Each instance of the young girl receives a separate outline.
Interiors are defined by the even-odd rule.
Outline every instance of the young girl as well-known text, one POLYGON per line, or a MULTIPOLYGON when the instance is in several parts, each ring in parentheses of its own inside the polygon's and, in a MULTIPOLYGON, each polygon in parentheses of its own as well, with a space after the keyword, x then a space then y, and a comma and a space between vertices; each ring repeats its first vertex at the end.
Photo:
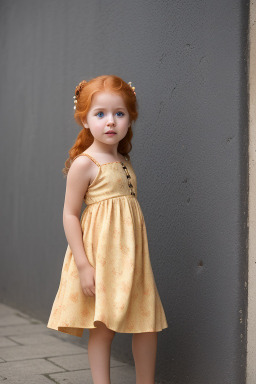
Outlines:
POLYGON ((63 224, 68 243, 62 269, 60 284, 52 308, 47 327, 62 332, 81 337, 85 328, 89 329, 88 356, 94 384, 110 384, 110 351, 113 338, 116 332, 125 333, 133 333, 132 348, 136 373, 136 384, 154 384, 155 367, 157 344, 157 333, 168 326, 165 314, 155 282, 150 260, 146 227, 143 214, 137 198, 137 179, 128 154, 131 150, 132 122, 136 120, 138 115, 135 88, 115 75, 98 76, 87 82, 83 80, 76 88, 74 99, 75 117, 76 122, 83 127, 70 151, 63 172, 67 177, 66 191, 63 214, 63 224), (82 203, 84 199, 86 206, 80 219, 82 203))

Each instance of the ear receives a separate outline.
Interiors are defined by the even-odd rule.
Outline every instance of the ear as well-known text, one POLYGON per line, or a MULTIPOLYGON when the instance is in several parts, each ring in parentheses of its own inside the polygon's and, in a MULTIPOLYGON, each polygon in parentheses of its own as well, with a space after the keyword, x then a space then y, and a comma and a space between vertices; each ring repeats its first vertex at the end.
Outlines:
POLYGON ((86 120, 84 120, 82 121, 85 128, 89 128, 88 124, 87 124, 86 120))

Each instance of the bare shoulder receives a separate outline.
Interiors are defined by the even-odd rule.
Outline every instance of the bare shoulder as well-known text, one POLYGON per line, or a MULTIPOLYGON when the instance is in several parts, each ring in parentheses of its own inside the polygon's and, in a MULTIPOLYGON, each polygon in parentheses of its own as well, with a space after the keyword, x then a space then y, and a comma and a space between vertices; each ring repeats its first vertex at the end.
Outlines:
POLYGON ((86 156, 78 156, 72 163, 70 168, 68 174, 80 177, 85 177, 89 175, 95 164, 86 156))
POLYGON ((92 163, 91 159, 89 157, 82 155, 81 155, 74 159, 71 166, 77 169, 82 168, 89 168, 92 163))
POLYGON ((86 156, 78 156, 72 163, 69 170, 67 177, 67 182, 68 184, 73 186, 77 189, 78 189, 80 185, 80 190, 83 190, 88 187, 93 167, 94 163, 86 156))

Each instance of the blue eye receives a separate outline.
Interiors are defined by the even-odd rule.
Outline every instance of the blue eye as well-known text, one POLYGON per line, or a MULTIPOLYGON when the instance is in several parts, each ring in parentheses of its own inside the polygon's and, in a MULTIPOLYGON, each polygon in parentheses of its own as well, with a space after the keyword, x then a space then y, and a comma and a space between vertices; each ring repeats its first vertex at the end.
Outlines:
MULTIPOLYGON (((121 117, 125 115, 123 112, 119 111, 119 112, 116 113, 118 114, 122 114, 117 116, 121 117)), ((96 116, 100 115, 98 114, 103 114, 103 115, 105 114, 101 111, 97 113, 96 116)), ((102 115, 98 117, 104 117, 102 115)))

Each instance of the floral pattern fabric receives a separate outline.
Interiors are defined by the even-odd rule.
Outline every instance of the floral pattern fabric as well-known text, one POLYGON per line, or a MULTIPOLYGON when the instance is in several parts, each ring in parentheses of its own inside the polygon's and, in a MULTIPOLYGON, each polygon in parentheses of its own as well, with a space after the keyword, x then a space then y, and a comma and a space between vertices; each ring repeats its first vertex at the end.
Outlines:
POLYGON ((86 206, 80 220, 83 236, 84 249, 89 262, 95 269, 95 296, 86 296, 83 292, 80 283, 79 274, 69 244, 67 248, 62 269, 59 287, 53 303, 47 327, 62 332, 81 337, 84 329, 97 328, 96 321, 101 321, 110 329, 122 333, 136 333, 158 331, 168 327, 167 321, 160 297, 156 286, 150 260, 146 227, 144 217, 137 198, 137 180, 131 161, 127 159, 123 162, 116 162, 100 164, 88 154, 84 153, 77 156, 86 155, 98 165, 98 174, 88 188, 84 199, 86 206), (131 195, 131 188, 128 182, 132 184, 135 195, 131 195), (130 178, 129 180, 123 166, 127 167, 130 178))

